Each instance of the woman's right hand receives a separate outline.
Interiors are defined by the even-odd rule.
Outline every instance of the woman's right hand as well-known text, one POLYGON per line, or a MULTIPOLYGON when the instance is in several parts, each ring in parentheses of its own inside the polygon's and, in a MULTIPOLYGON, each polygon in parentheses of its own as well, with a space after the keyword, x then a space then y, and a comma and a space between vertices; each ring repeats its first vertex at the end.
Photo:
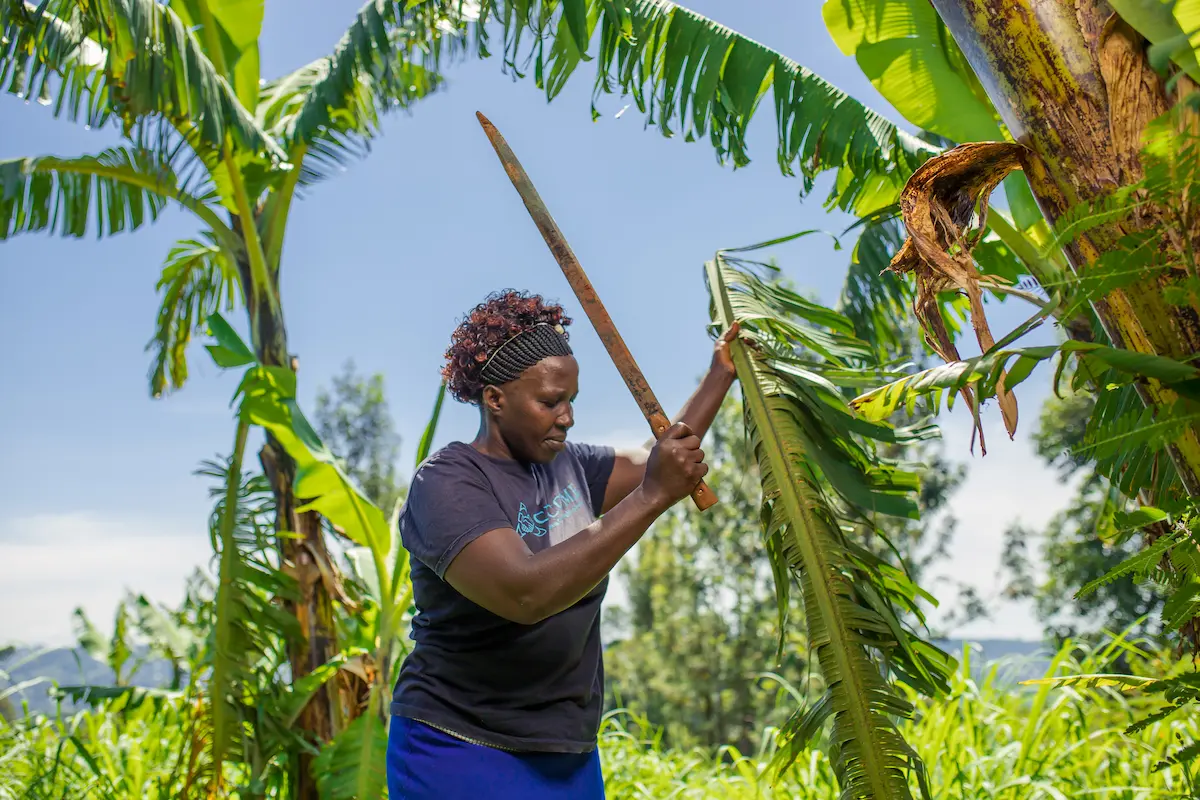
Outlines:
POLYGON ((668 428, 652 449, 647 460, 645 474, 642 481, 642 491, 649 500, 665 509, 689 495, 708 471, 708 466, 703 462, 704 454, 700 448, 701 438, 696 436, 684 422, 678 422, 668 428))

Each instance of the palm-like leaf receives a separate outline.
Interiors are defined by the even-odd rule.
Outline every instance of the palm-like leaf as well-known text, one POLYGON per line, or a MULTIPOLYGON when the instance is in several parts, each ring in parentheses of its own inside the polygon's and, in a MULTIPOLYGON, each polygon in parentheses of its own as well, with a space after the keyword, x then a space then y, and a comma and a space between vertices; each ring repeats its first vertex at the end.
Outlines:
POLYGON ((0 240, 22 233, 48 231, 65 236, 82 237, 92 223, 99 237, 135 229, 155 219, 168 200, 174 200, 209 224, 217 242, 229 252, 237 252, 238 245, 229 228, 208 204, 209 197, 191 194, 181 187, 169 161, 147 150, 114 147, 97 154, 72 158, 42 157, 0 161, 0 240))
POLYGON ((210 234, 204 237, 205 241, 189 240, 178 242, 168 254, 157 287, 162 297, 154 336, 146 348, 154 353, 150 376, 152 395, 158 397, 170 388, 180 388, 188 378, 186 350, 194 335, 206 329, 208 316, 221 310, 230 310, 240 298, 240 277, 236 267, 210 234))
POLYGON ((954 394, 966 387, 974 387, 981 400, 995 395, 998 382, 1003 374, 1005 386, 1011 389, 1024 381, 1038 364, 1062 353, 1055 379, 1055 391, 1069 356, 1077 360, 1073 380, 1081 386, 1106 374, 1112 376, 1112 383, 1119 379, 1127 383, 1138 377, 1154 378, 1178 393, 1185 401, 1200 402, 1200 369, 1172 359, 1088 342, 1069 341, 1059 345, 1004 349, 1002 342, 981 356, 945 364, 909 375, 860 395, 851 405, 873 421, 886 419, 903 407, 911 409, 919 397, 931 397, 932 411, 938 411, 943 393, 948 393, 948 406, 952 406, 954 394))
POLYGON ((314 762, 314 770, 317 776, 321 797, 330 800, 363 800, 383 797, 386 784, 387 734, 386 725, 375 709, 376 690, 372 688, 370 709, 351 723, 324 748, 314 762))
POLYGON ((240 103, 251 112, 255 109, 260 87, 259 52, 258 44, 265 12, 265 0, 172 0, 171 7, 188 29, 205 28, 211 23, 216 33, 215 44, 220 50, 219 55, 213 51, 206 36, 199 40, 206 54, 213 63, 222 65, 224 77, 233 88, 240 103))
POLYGON ((73 25, 43 11, 39 17, 37 5, 8 0, 0 6, 0 85, 20 97, 37 98, 41 104, 53 104, 54 114, 97 127, 105 124, 109 117, 107 86, 102 68, 107 59, 107 53, 95 40, 86 36, 78 24, 73 25))
MULTIPOLYGON (((746 142, 746 128, 768 90, 772 93, 778 138, 777 161, 785 174, 800 173, 806 193, 819 173, 832 169, 838 172, 830 201, 850 210, 868 196, 876 203, 882 186, 893 201, 909 174, 938 149, 900 130, 894 124, 791 59, 694 12, 664 0, 509 0, 483 0, 476 35, 486 53, 488 19, 497 19, 504 27, 503 55, 508 64, 519 70, 531 61, 535 79, 552 99, 587 56, 591 39, 597 38, 595 95, 614 92, 632 96, 639 109, 668 137, 677 129, 689 142, 707 134, 720 159, 740 166, 750 162, 746 142)), ((441 0, 442 8, 453 9, 458 0, 441 0)))
POLYGON ((208 651, 212 672, 209 681, 212 760, 218 777, 221 762, 230 757, 246 756, 247 744, 237 724, 247 715, 269 713, 262 690, 276 688, 273 676, 279 664, 287 663, 286 644, 298 638, 297 621, 279 606, 278 601, 299 598, 295 580, 277 569, 271 562, 273 496, 263 475, 242 475, 240 462, 249 426, 239 425, 233 456, 228 462, 206 462, 198 473, 216 481, 211 493, 216 500, 209 524, 216 557, 218 583, 208 651), (260 686, 265 667, 266 686, 260 686))
MULTIPOLYGON (((221 149, 228 136, 240 149, 279 161, 286 160, 283 151, 258 125, 173 8, 151 0, 101 0, 95 3, 82 3, 77 0, 51 0, 36 7, 16 0, 6 0, 1 37, 11 44, 1 53, 6 69, 11 61, 22 62, 13 68, 23 70, 40 95, 49 96, 48 74, 66 75, 80 64, 72 55, 85 47, 93 64, 103 55, 103 63, 96 66, 104 79, 89 78, 83 81, 94 96, 94 104, 106 103, 121 119, 127 135, 163 153, 169 148, 163 136, 181 135, 200 151, 221 149)), ((81 93, 79 78, 59 82, 60 97, 73 98, 81 93)), ((55 107, 76 108, 60 99, 55 107)))
POLYGON ((912 334, 911 306, 913 295, 911 283, 903 280, 887 269, 894 254, 899 251, 906 237, 897 206, 892 205, 856 221, 846 233, 858 228, 860 233, 851 255, 851 260, 839 302, 839 310, 852 322, 855 334, 872 345, 877 356, 904 352, 914 338, 912 334))
MULTIPOLYGON (((449 18, 443 20, 437 4, 423 3, 406 15, 395 3, 371 0, 359 12, 330 57, 319 59, 263 87, 259 116, 265 126, 287 143, 287 149, 294 155, 299 144, 324 164, 337 164, 360 151, 376 133, 382 114, 404 108, 433 92, 441 81, 436 69, 444 46, 455 50, 457 38, 444 36, 443 21, 451 32, 456 28, 449 18)), ((309 165, 303 179, 311 181, 323 175, 320 166, 309 165)))
POLYGON ((828 700, 796 715, 786 727, 777 769, 787 764, 832 714, 830 753, 845 798, 909 798, 908 770, 920 769, 919 760, 900 735, 892 718, 910 714, 910 704, 887 682, 887 670, 879 659, 921 692, 943 691, 954 660, 914 635, 901 619, 906 613, 922 619, 916 598, 927 597, 902 571, 883 563, 846 538, 842 522, 869 520, 874 512, 915 516, 915 477, 876 457, 859 436, 894 442, 914 435, 858 420, 846 412, 836 388, 819 374, 825 364, 843 373, 863 357, 864 346, 836 330, 850 325, 829 311, 813 315, 795 295, 738 269, 721 252, 706 268, 716 324, 722 327, 738 319, 757 342, 755 350, 735 341, 733 354, 746 406, 746 425, 763 476, 764 520, 777 581, 792 572, 800 579, 809 634, 829 692, 828 700), (838 336, 819 357, 809 357, 810 328, 833 328, 827 333, 838 336))
POLYGON ((1004 138, 993 107, 977 78, 932 5, 924 0, 825 0, 822 9, 827 28, 842 53, 853 57, 873 85, 901 115, 918 127, 959 142, 1000 140, 1004 138))
POLYGON ((134 229, 156 218, 166 203, 166 197, 175 187, 175 176, 146 151, 113 148, 97 155, 72 158, 41 157, 0 161, 0 240, 19 233, 47 230, 64 236, 83 237, 91 221, 95 224, 98 235, 103 236, 134 229))

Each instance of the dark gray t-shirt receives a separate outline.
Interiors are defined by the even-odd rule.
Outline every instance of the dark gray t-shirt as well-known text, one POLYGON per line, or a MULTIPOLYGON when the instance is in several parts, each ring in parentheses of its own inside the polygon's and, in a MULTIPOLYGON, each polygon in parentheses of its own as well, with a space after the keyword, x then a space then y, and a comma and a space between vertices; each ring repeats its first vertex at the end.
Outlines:
POLYGON ((416 472, 399 520, 401 540, 411 556, 415 609, 412 634, 415 646, 402 666, 393 697, 392 714, 425 722, 484 744, 521 751, 587 752, 595 748, 604 694, 599 620, 607 577, 577 604, 534 625, 521 625, 495 615, 461 595, 442 578, 453 558, 470 542, 492 529, 513 528, 533 553, 558 544, 593 522, 598 516, 615 459, 612 448, 571 443, 549 464, 528 464, 484 455, 466 443, 454 442, 432 455, 416 472))

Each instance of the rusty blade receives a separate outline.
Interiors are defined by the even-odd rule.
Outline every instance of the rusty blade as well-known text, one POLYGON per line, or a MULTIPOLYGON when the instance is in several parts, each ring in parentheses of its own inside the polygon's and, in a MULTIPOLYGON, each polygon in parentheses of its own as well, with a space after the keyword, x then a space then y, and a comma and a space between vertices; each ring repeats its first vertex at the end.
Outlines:
POLYGON ((517 158, 495 126, 481 113, 477 112, 478 119, 493 146, 509 177, 567 279, 618 370, 647 419, 666 416, 637 364, 564 237, 517 158))

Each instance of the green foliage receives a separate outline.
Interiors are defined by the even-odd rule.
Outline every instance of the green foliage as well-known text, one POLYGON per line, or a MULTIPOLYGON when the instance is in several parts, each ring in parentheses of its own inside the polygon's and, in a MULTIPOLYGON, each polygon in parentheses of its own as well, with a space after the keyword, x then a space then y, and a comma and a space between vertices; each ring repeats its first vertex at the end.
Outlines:
MULTIPOLYGON (((970 798, 1060 798, 1110 794, 1140 800, 1161 796, 1186 797, 1194 794, 1194 777, 1185 773, 1183 779, 1154 767, 1174 750, 1173 741, 1200 733, 1196 715, 1165 716, 1139 728, 1126 730, 1130 717, 1152 716, 1170 707, 1144 691, 1133 695, 1105 686, 1088 695, 1072 690, 1053 695, 1047 685, 1032 691, 1006 682, 1002 663, 973 673, 967 652, 952 682, 950 700, 912 697, 917 710, 912 720, 901 722, 900 731, 927 763, 931 784, 944 788, 943 796, 970 798)), ((751 751, 725 747, 719 755, 663 749, 656 738, 635 733, 648 727, 646 721, 615 714, 607 718, 601 742, 607 788, 612 796, 703 798, 832 800, 841 796, 827 758, 816 750, 768 786, 764 780, 771 749, 769 737, 751 751)), ((1065 673, 1090 673, 1104 670, 1118 653, 1127 655, 1141 670, 1164 676, 1178 674, 1184 665, 1156 658, 1128 645, 1088 650, 1069 644, 1052 659, 1047 678, 1065 673)))
POLYGON ((186 382, 188 375, 186 352, 194 334, 203 331, 207 318, 213 313, 232 310, 240 295, 240 276, 227 254, 216 242, 215 237, 210 233, 200 239, 179 241, 168 254, 157 287, 163 298, 158 314, 155 333, 147 347, 153 354, 150 379, 152 395, 160 396, 169 385, 180 386, 186 382))
MULTIPOLYGON (((1058 378, 1066 368, 1069 356, 1075 360, 1074 383, 1077 388, 1100 374, 1110 374, 1115 382, 1109 384, 1110 390, 1118 387, 1117 380, 1127 384, 1138 378, 1152 377, 1175 390, 1189 403, 1200 401, 1200 369, 1173 359, 1093 343, 1071 340, 1058 345, 1004 349, 999 345, 981 356, 945 364, 906 376, 855 398, 851 405, 870 420, 883 420, 902 409, 914 409, 918 398, 927 398, 936 412, 945 393, 948 409, 953 407, 955 394, 965 387, 972 387, 981 401, 995 396, 1000 378, 1010 391, 1024 381, 1039 363, 1060 355, 1054 390, 1058 392, 1058 378)), ((1122 446, 1131 446, 1131 439, 1139 435, 1135 429, 1091 445, 1097 449, 1120 441, 1122 446)), ((1179 409, 1179 415, 1192 415, 1189 405, 1179 409)), ((1177 423, 1164 419, 1163 427, 1177 423)), ((1148 436, 1156 431, 1143 431, 1148 436)))
POLYGON ((53 97, 55 73, 71 76, 61 82, 55 108, 75 112, 82 90, 99 95, 91 121, 117 116, 127 137, 157 152, 170 152, 164 126, 202 150, 220 150, 228 136, 238 147, 282 162, 286 155, 265 133, 233 92, 229 79, 220 73, 196 37, 180 17, 174 4, 168 6, 149 0, 103 0, 83 5, 72 0, 53 0, 34 6, 14 0, 5 3, 0 23, 0 60, 15 79, 9 88, 40 97, 53 97), (81 52, 97 74, 88 78, 79 74, 81 52))
POLYGON ((745 752, 768 726, 780 727, 788 716, 789 701, 802 703, 812 699, 806 690, 793 690, 819 680, 812 672, 805 635, 792 621, 804 617, 799 597, 791 594, 785 616, 789 623, 781 632, 778 627, 771 566, 758 529, 761 478, 742 431, 742 404, 732 397, 727 400, 706 437, 704 449, 713 485, 721 486, 721 502, 702 514, 676 506, 637 545, 634 558, 624 560, 617 570, 628 596, 628 605, 614 609, 605 617, 605 628, 617 639, 605 647, 605 670, 611 705, 627 710, 634 718, 649 718, 663 729, 663 746, 686 749, 698 746, 713 750, 728 743, 745 752))
MULTIPOLYGON (((778 139, 777 160, 784 174, 800 173, 806 194, 820 173, 833 169, 837 173, 828 202, 844 209, 869 210, 894 201, 907 176, 937 149, 906 132, 789 58, 685 8, 663 0, 542 0, 536 3, 484 0, 475 33, 481 51, 487 53, 488 35, 484 24, 493 17, 504 28, 503 53, 506 64, 519 74, 531 64, 535 80, 552 100, 583 61, 594 61, 597 72, 593 97, 614 92, 631 96, 640 111, 668 137, 679 131, 688 142, 707 135, 721 162, 730 159, 735 167, 747 164, 746 127, 769 89, 772 94, 778 139), (593 54, 587 55, 593 37, 599 42, 593 54)), ((456 0, 442 3, 452 9, 456 0)))
POLYGON ((21 233, 47 231, 64 236, 83 237, 91 223, 101 237, 135 229, 157 218, 166 203, 163 195, 174 187, 175 175, 150 152, 117 147, 93 156, 64 159, 48 157, 15 159, 0 162, 0 240, 21 233))
MULTIPOLYGON (((367 697, 362 707, 352 707, 349 723, 338 730, 332 743, 309 742, 309 747, 322 746, 321 762, 328 771, 321 779, 322 791, 335 798, 376 797, 386 752, 387 698, 395 678, 396 653, 411 601, 408 557, 380 509, 365 496, 340 459, 325 444, 298 407, 295 397, 295 374, 290 369, 265 366, 254 361, 252 352, 218 313, 207 321, 216 344, 209 346, 216 362, 247 367, 237 393, 241 401, 238 412, 240 442, 248 425, 260 426, 283 446, 296 465, 295 494, 307 500, 297 511, 317 511, 359 548, 346 554, 359 575, 371 613, 363 613, 361 640, 371 649, 367 652, 346 647, 328 664, 283 689, 288 694, 273 705, 285 709, 293 721, 309 697, 351 657, 368 666, 367 697)), ((388 442, 374 440, 381 432, 374 427, 354 432, 366 452, 385 449, 388 442)), ((387 411, 381 385, 377 394, 366 398, 378 410, 387 411)), ((265 759, 245 759, 251 765, 274 758, 287 741, 281 737, 278 750, 272 749, 265 759)), ((432 439, 441 403, 437 404, 424 438, 432 439)), ((293 726, 286 722, 281 725, 271 724, 271 731, 285 736, 293 726)), ((240 623, 216 619, 215 630, 223 630, 240 623)), ((345 627, 357 628, 357 620, 345 627)), ((267 685, 280 687, 275 679, 267 685)))
POLYGON ((887 269, 893 256, 900 248, 906 236, 897 205, 891 205, 858 220, 843 233, 859 230, 837 309, 851 321, 856 336, 872 345, 877 361, 885 361, 895 354, 908 352, 913 346, 915 327, 911 320, 911 304, 914 298, 912 285, 887 269))
MULTIPOLYGON (((1200 734, 1200 721, 1184 704, 1195 696, 1197 681, 1186 665, 1127 644, 1090 649, 1069 645, 1054 657, 1041 686, 1016 688, 1005 680, 1003 664, 973 670, 968 653, 952 680, 949 698, 930 700, 913 694, 914 718, 900 722, 900 731, 926 762, 932 783, 950 788, 953 797, 1080 797, 1109 795, 1136 800, 1194 795, 1194 777, 1174 769, 1154 769, 1179 755, 1179 739, 1191 740, 1200 734), (1085 677, 1108 674, 1117 654, 1124 654, 1146 678, 1129 691, 1120 683, 1085 677), (1054 680, 1075 675, 1065 688, 1052 692, 1054 680)), ((147 704, 118 714, 103 704, 59 719, 21 718, 0 722, 0 797, 36 800, 187 800, 199 798, 185 754, 196 726, 193 707, 179 700, 167 700, 157 707, 147 704)), ((650 721, 619 711, 605 718, 599 741, 608 796, 746 800, 834 800, 841 796, 829 761, 819 750, 791 766, 775 782, 766 768, 774 750, 769 734, 745 750, 726 746, 719 754, 663 748, 650 721)), ((281 786, 269 784, 252 796, 280 799, 281 786)))
POLYGON ((732 351, 746 405, 746 428, 762 476, 764 533, 775 576, 782 624, 792 575, 799 581, 807 622, 807 630, 830 699, 796 713, 783 728, 776 770, 790 763, 830 717, 833 723, 827 747, 845 797, 909 797, 908 772, 923 775, 920 761, 900 735, 893 720, 911 713, 912 705, 888 679, 890 673, 901 677, 918 691, 934 694, 944 690, 954 660, 917 636, 901 618, 906 614, 923 623, 918 598, 930 599, 907 575, 846 538, 842 522, 866 524, 873 513, 915 517, 917 478, 876 456, 873 442, 915 441, 920 434, 862 420, 845 410, 837 386, 821 374, 829 367, 845 375, 871 354, 851 333, 849 321, 753 274, 753 263, 721 251, 706 267, 715 323, 720 329, 740 320, 756 347, 735 342, 732 351), (887 668, 878 658, 886 653, 887 668))
POLYGON ((322 800, 347 800, 386 797, 387 724, 376 713, 366 713, 354 720, 325 747, 313 763, 322 800))
POLYGON ((822 7, 825 24, 842 53, 853 56, 864 74, 891 105, 912 124, 958 142, 1003 140, 995 111, 966 60, 930 3, 919 0, 827 0, 822 7))

